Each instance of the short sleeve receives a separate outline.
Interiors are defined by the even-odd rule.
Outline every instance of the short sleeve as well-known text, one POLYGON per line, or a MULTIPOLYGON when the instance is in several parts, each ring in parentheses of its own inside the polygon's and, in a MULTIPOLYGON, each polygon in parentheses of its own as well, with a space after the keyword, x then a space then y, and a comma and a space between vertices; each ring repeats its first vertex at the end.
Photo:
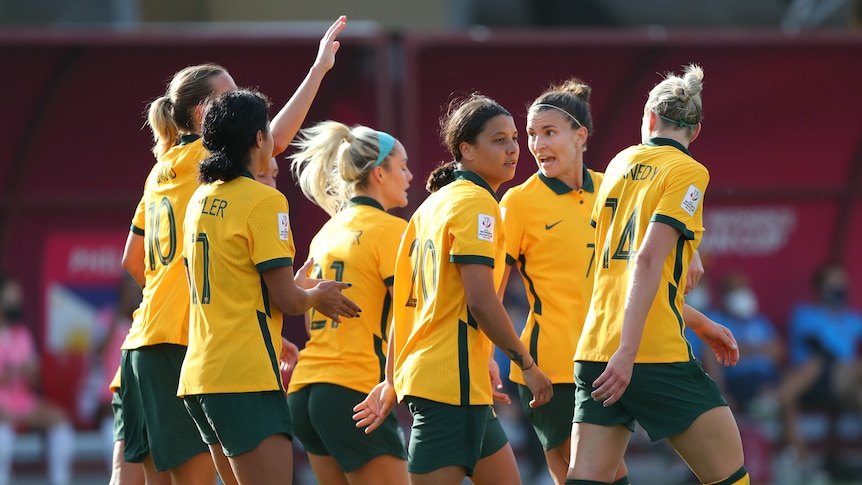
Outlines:
POLYGON ((685 239, 696 239, 704 231, 702 216, 703 206, 702 202, 709 180, 708 171, 700 164, 692 160, 688 163, 668 167, 664 180, 665 186, 652 217, 651 221, 664 223, 672 226, 679 230, 685 239))
POLYGON ((510 265, 514 265, 521 254, 521 242, 523 238, 524 228, 524 217, 523 212, 517 198, 517 194, 514 190, 510 189, 503 197, 500 204, 501 216, 503 220, 505 239, 506 262, 510 265))
POLYGON ((381 280, 388 286, 392 285, 394 278, 396 256, 408 223, 402 219, 397 218, 382 231, 381 236, 375 245, 375 249, 378 262, 378 269, 381 280))
POLYGON ((130 231, 140 236, 144 236, 146 223, 145 222, 145 200, 142 196, 136 208, 131 224, 130 231))
POLYGON ((289 210, 287 200, 282 193, 275 193, 262 199, 250 212, 247 224, 249 239, 250 256, 254 265, 261 271, 281 266, 292 266, 295 249, 289 215, 289 210))
POLYGON ((499 205, 495 200, 488 197, 471 197, 465 199, 454 208, 454 214, 450 217, 447 232, 452 242, 450 252, 450 262, 458 264, 483 264, 494 267, 494 262, 497 244, 502 243, 503 231, 499 205))

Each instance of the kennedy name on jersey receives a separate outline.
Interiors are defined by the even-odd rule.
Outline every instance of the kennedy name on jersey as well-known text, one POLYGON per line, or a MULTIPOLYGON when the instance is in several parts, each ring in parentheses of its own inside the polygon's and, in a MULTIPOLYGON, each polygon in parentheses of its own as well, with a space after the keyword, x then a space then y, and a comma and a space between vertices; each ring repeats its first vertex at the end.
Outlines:
POLYGON ((629 172, 623 175, 624 179, 630 179, 634 181, 652 180, 660 172, 660 168, 648 165, 640 164, 630 165, 629 172))

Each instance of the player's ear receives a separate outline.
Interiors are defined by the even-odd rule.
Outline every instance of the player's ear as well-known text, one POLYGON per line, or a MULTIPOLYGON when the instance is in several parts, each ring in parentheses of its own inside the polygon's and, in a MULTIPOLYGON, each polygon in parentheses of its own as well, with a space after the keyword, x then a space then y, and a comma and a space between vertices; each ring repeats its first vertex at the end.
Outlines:
POLYGON ((692 132, 691 136, 689 140, 689 143, 693 142, 699 135, 702 129, 702 123, 698 123, 692 130, 692 132))
POLYGON ((260 148, 262 147, 265 140, 265 136, 261 130, 258 130, 256 134, 256 145, 259 149, 260 148))

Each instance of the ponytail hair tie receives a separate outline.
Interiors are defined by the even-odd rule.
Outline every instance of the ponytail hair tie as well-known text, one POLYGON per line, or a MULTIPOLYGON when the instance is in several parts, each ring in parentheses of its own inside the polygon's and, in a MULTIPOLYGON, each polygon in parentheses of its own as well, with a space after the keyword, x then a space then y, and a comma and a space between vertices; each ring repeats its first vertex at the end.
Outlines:
POLYGON ((395 139, 389 134, 384 132, 378 131, 377 134, 378 137, 379 151, 378 157, 372 166, 374 168, 380 165, 383 161, 391 152, 393 148, 395 143, 395 139))
POLYGON ((656 113, 661 119, 665 121, 679 126, 680 127, 684 127, 693 128, 697 126, 697 123, 693 124, 680 120, 675 120, 660 114, 656 113))

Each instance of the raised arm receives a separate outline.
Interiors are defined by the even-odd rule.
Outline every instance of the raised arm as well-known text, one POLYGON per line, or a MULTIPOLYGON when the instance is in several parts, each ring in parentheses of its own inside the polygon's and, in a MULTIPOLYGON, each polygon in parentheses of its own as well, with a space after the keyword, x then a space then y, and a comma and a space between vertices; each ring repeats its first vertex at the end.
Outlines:
POLYGON ((334 65, 336 53, 340 46, 340 42, 335 38, 345 28, 347 17, 342 15, 330 26, 325 34, 321 39, 316 59, 306 76, 293 95, 272 120, 271 128, 274 141, 273 156, 276 156, 285 151, 301 127, 320 86, 324 76, 334 65))

